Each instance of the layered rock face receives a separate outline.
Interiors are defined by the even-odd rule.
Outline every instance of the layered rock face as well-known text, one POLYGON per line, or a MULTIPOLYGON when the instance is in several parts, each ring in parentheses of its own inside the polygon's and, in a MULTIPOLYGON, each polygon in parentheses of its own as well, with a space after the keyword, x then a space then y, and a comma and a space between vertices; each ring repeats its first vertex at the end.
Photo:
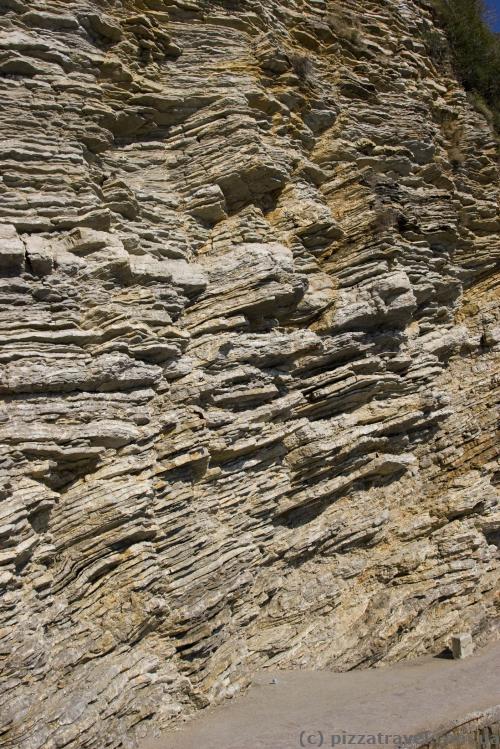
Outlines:
POLYGON ((2 677, 0 746, 24 749, 134 746, 136 738, 239 690, 260 667, 349 669, 441 651, 456 631, 471 631, 478 642, 494 635, 499 577, 498 445, 495 438, 500 377, 498 279, 500 252, 495 144, 487 122, 469 104, 445 59, 435 63, 431 54, 442 37, 425 0, 121 0, 3 0, 0 4, 0 125, 1 415, 0 630, 2 677))

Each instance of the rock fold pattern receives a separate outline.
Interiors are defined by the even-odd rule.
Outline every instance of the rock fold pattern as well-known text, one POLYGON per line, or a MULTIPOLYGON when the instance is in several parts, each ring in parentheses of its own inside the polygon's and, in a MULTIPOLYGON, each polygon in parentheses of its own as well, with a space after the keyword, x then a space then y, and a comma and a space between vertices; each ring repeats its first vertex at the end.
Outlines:
POLYGON ((494 637, 498 615, 500 520, 496 429, 500 367, 498 177, 494 136, 453 75, 448 60, 433 57, 436 39, 444 43, 427 0, 0 0, 0 392, 0 664, 0 746, 19 749, 131 747, 151 728, 160 729, 244 687, 257 669, 267 667, 349 669, 442 651, 456 631, 470 631, 478 643, 494 637))

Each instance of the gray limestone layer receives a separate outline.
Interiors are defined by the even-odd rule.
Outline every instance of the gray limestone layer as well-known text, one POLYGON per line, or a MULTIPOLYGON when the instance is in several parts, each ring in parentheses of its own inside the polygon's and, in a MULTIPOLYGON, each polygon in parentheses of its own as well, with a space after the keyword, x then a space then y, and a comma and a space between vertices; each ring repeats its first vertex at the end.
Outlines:
POLYGON ((129 747, 152 726, 161 729, 244 688, 259 668, 349 669, 440 652, 457 632, 471 634, 476 645, 495 637, 498 616, 500 522, 497 426, 500 365, 498 176, 494 135, 454 77, 448 58, 434 63, 428 41, 439 36, 427 0, 65 0, 0 0, 0 747, 7 749, 93 749, 129 747))

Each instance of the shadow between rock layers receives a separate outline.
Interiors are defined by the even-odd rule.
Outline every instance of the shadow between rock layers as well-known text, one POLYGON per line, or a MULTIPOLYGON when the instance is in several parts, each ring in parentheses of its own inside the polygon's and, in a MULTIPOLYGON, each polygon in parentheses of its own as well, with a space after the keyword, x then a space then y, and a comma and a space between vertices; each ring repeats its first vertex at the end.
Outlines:
POLYGON ((436 38, 429 6, 422 0, 282 0, 219 2, 196 0, 50 1, 1 0, 0 5, 0 111, 1 454, 0 551, 2 693, 0 746, 24 749, 131 746, 150 724, 157 728, 240 689, 262 666, 348 669, 442 650, 455 630, 471 630, 479 642, 494 635, 499 577, 498 445, 495 438, 499 381, 498 232, 496 146, 487 123, 470 105, 445 60, 436 67, 427 40, 436 38))

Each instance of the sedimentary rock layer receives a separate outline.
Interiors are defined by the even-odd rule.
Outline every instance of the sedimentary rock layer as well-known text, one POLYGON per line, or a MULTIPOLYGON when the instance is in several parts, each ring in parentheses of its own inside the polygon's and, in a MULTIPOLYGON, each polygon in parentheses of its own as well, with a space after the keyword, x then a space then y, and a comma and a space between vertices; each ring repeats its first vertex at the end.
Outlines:
POLYGON ((473 109, 445 57, 435 61, 431 52, 442 35, 425 0, 124 0, 0 1, 0 327, 1 453, 0 542, 1 746, 28 749, 128 747, 151 726, 159 728, 245 686, 251 673, 264 666, 349 669, 441 650, 456 630, 471 631, 478 642, 492 634, 498 614, 499 529, 497 417, 500 337, 498 291, 500 250, 495 141, 486 119, 473 109))

